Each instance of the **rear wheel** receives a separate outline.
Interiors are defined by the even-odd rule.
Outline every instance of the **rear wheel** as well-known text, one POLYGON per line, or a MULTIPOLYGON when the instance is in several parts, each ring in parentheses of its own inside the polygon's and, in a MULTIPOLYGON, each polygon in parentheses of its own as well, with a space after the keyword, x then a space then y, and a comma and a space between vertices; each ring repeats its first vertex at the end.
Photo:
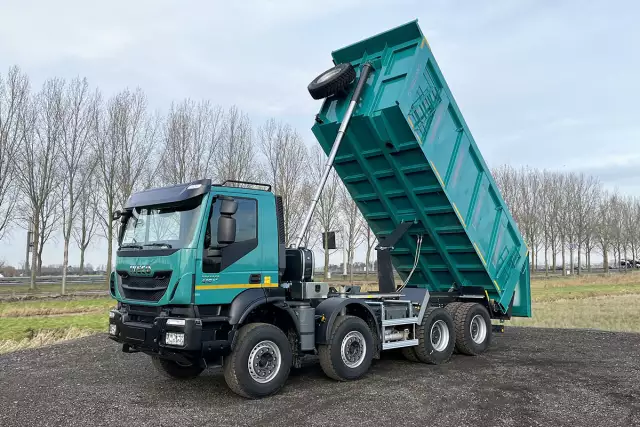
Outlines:
POLYGON ((154 356, 152 356, 152 362, 155 368, 162 374, 167 377, 175 379, 191 379, 197 377, 203 370, 203 368, 196 364, 182 364, 172 360, 164 359, 154 356))
POLYGON ((240 327, 234 348, 231 354, 224 359, 223 368, 225 379, 228 385, 235 393, 248 398, 260 398, 274 394, 282 388, 288 377, 292 362, 292 353, 289 341, 284 332, 275 326, 263 323, 253 323, 240 327))
POLYGON ((355 316, 338 316, 333 326, 328 344, 319 346, 319 353, 320 365, 327 376, 336 380, 342 381, 355 380, 366 374, 372 362, 374 346, 371 330, 365 321, 355 316))
POLYGON ((414 349, 417 357, 421 362, 433 364, 441 364, 447 362, 452 355, 455 344, 455 332, 453 318, 446 309, 436 307, 432 307, 426 311, 421 325, 418 326, 417 332, 419 343, 414 349))
POLYGON ((477 355, 483 353, 489 346, 491 342, 492 334, 491 320, 488 311, 483 305, 476 303, 464 303, 457 310, 455 316, 456 338, 456 348, 461 353, 469 355, 477 355))
MULTIPOLYGON (((447 310, 454 320, 454 327, 455 325, 455 315, 458 309, 463 303, 461 302, 454 302, 450 303, 445 306, 445 310, 447 310)), ((454 353, 458 353, 457 347, 454 347, 454 353)))
POLYGON ((415 352, 415 348, 413 347, 403 347, 401 350, 404 357, 408 360, 412 362, 420 362, 415 352))

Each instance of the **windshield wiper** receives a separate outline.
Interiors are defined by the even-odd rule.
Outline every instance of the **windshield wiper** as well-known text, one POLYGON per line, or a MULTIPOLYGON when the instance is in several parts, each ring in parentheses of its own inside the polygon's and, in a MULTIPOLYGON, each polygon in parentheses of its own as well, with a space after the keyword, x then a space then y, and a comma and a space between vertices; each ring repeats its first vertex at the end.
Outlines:
POLYGON ((122 245, 119 247, 119 251, 121 249, 143 249, 143 246, 135 244, 124 244, 126 245, 122 245))
POLYGON ((144 244, 144 246, 161 247, 166 247, 170 249, 172 248, 172 245, 171 245, 167 243, 147 243, 149 244, 144 244))

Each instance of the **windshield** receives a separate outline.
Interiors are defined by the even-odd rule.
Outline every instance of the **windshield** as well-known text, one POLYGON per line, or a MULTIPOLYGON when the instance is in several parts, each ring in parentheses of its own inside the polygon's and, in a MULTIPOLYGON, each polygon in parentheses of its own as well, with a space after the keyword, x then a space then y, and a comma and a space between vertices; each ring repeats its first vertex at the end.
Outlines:
POLYGON ((183 248, 191 243, 199 221, 202 202, 202 196, 181 205, 169 207, 157 207, 151 206, 147 207, 133 208, 131 214, 124 225, 124 230, 120 244, 120 249, 183 248))

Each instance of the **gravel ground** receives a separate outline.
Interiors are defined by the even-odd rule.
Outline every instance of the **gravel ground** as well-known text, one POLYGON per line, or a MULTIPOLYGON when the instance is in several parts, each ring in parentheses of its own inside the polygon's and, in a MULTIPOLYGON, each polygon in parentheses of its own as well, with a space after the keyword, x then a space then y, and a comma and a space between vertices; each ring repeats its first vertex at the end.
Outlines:
POLYGON ((360 381, 340 383, 327 379, 316 363, 293 372, 285 388, 277 396, 257 401, 243 400, 229 391, 220 372, 212 368, 190 383, 166 380, 154 371, 148 358, 141 354, 122 354, 117 345, 101 335, 40 349, 23 351, 0 356, 0 425, 5 427, 30 425, 189 426, 249 425, 272 426, 366 425, 511 426, 640 426, 640 335, 579 330, 525 329, 513 328, 496 337, 490 351, 479 357, 455 356, 450 364, 435 366, 409 363, 395 353, 375 362, 369 375, 360 381))

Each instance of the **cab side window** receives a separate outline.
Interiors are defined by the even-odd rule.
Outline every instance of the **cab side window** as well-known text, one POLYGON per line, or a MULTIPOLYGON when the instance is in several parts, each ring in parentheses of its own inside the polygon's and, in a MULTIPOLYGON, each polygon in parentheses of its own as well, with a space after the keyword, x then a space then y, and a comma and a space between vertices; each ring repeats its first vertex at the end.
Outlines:
MULTIPOLYGON (((238 209, 234 217, 236 220, 236 239, 234 243, 222 248, 222 257, 220 263, 213 264, 205 262, 203 264, 203 271, 207 273, 216 273, 222 271, 256 248, 258 244, 258 229, 257 206, 257 200, 245 198, 234 198, 238 203, 238 209)), ((217 226, 220 215, 220 202, 214 201, 210 215, 210 225, 205 237, 205 251, 209 246, 217 244, 217 226)))

